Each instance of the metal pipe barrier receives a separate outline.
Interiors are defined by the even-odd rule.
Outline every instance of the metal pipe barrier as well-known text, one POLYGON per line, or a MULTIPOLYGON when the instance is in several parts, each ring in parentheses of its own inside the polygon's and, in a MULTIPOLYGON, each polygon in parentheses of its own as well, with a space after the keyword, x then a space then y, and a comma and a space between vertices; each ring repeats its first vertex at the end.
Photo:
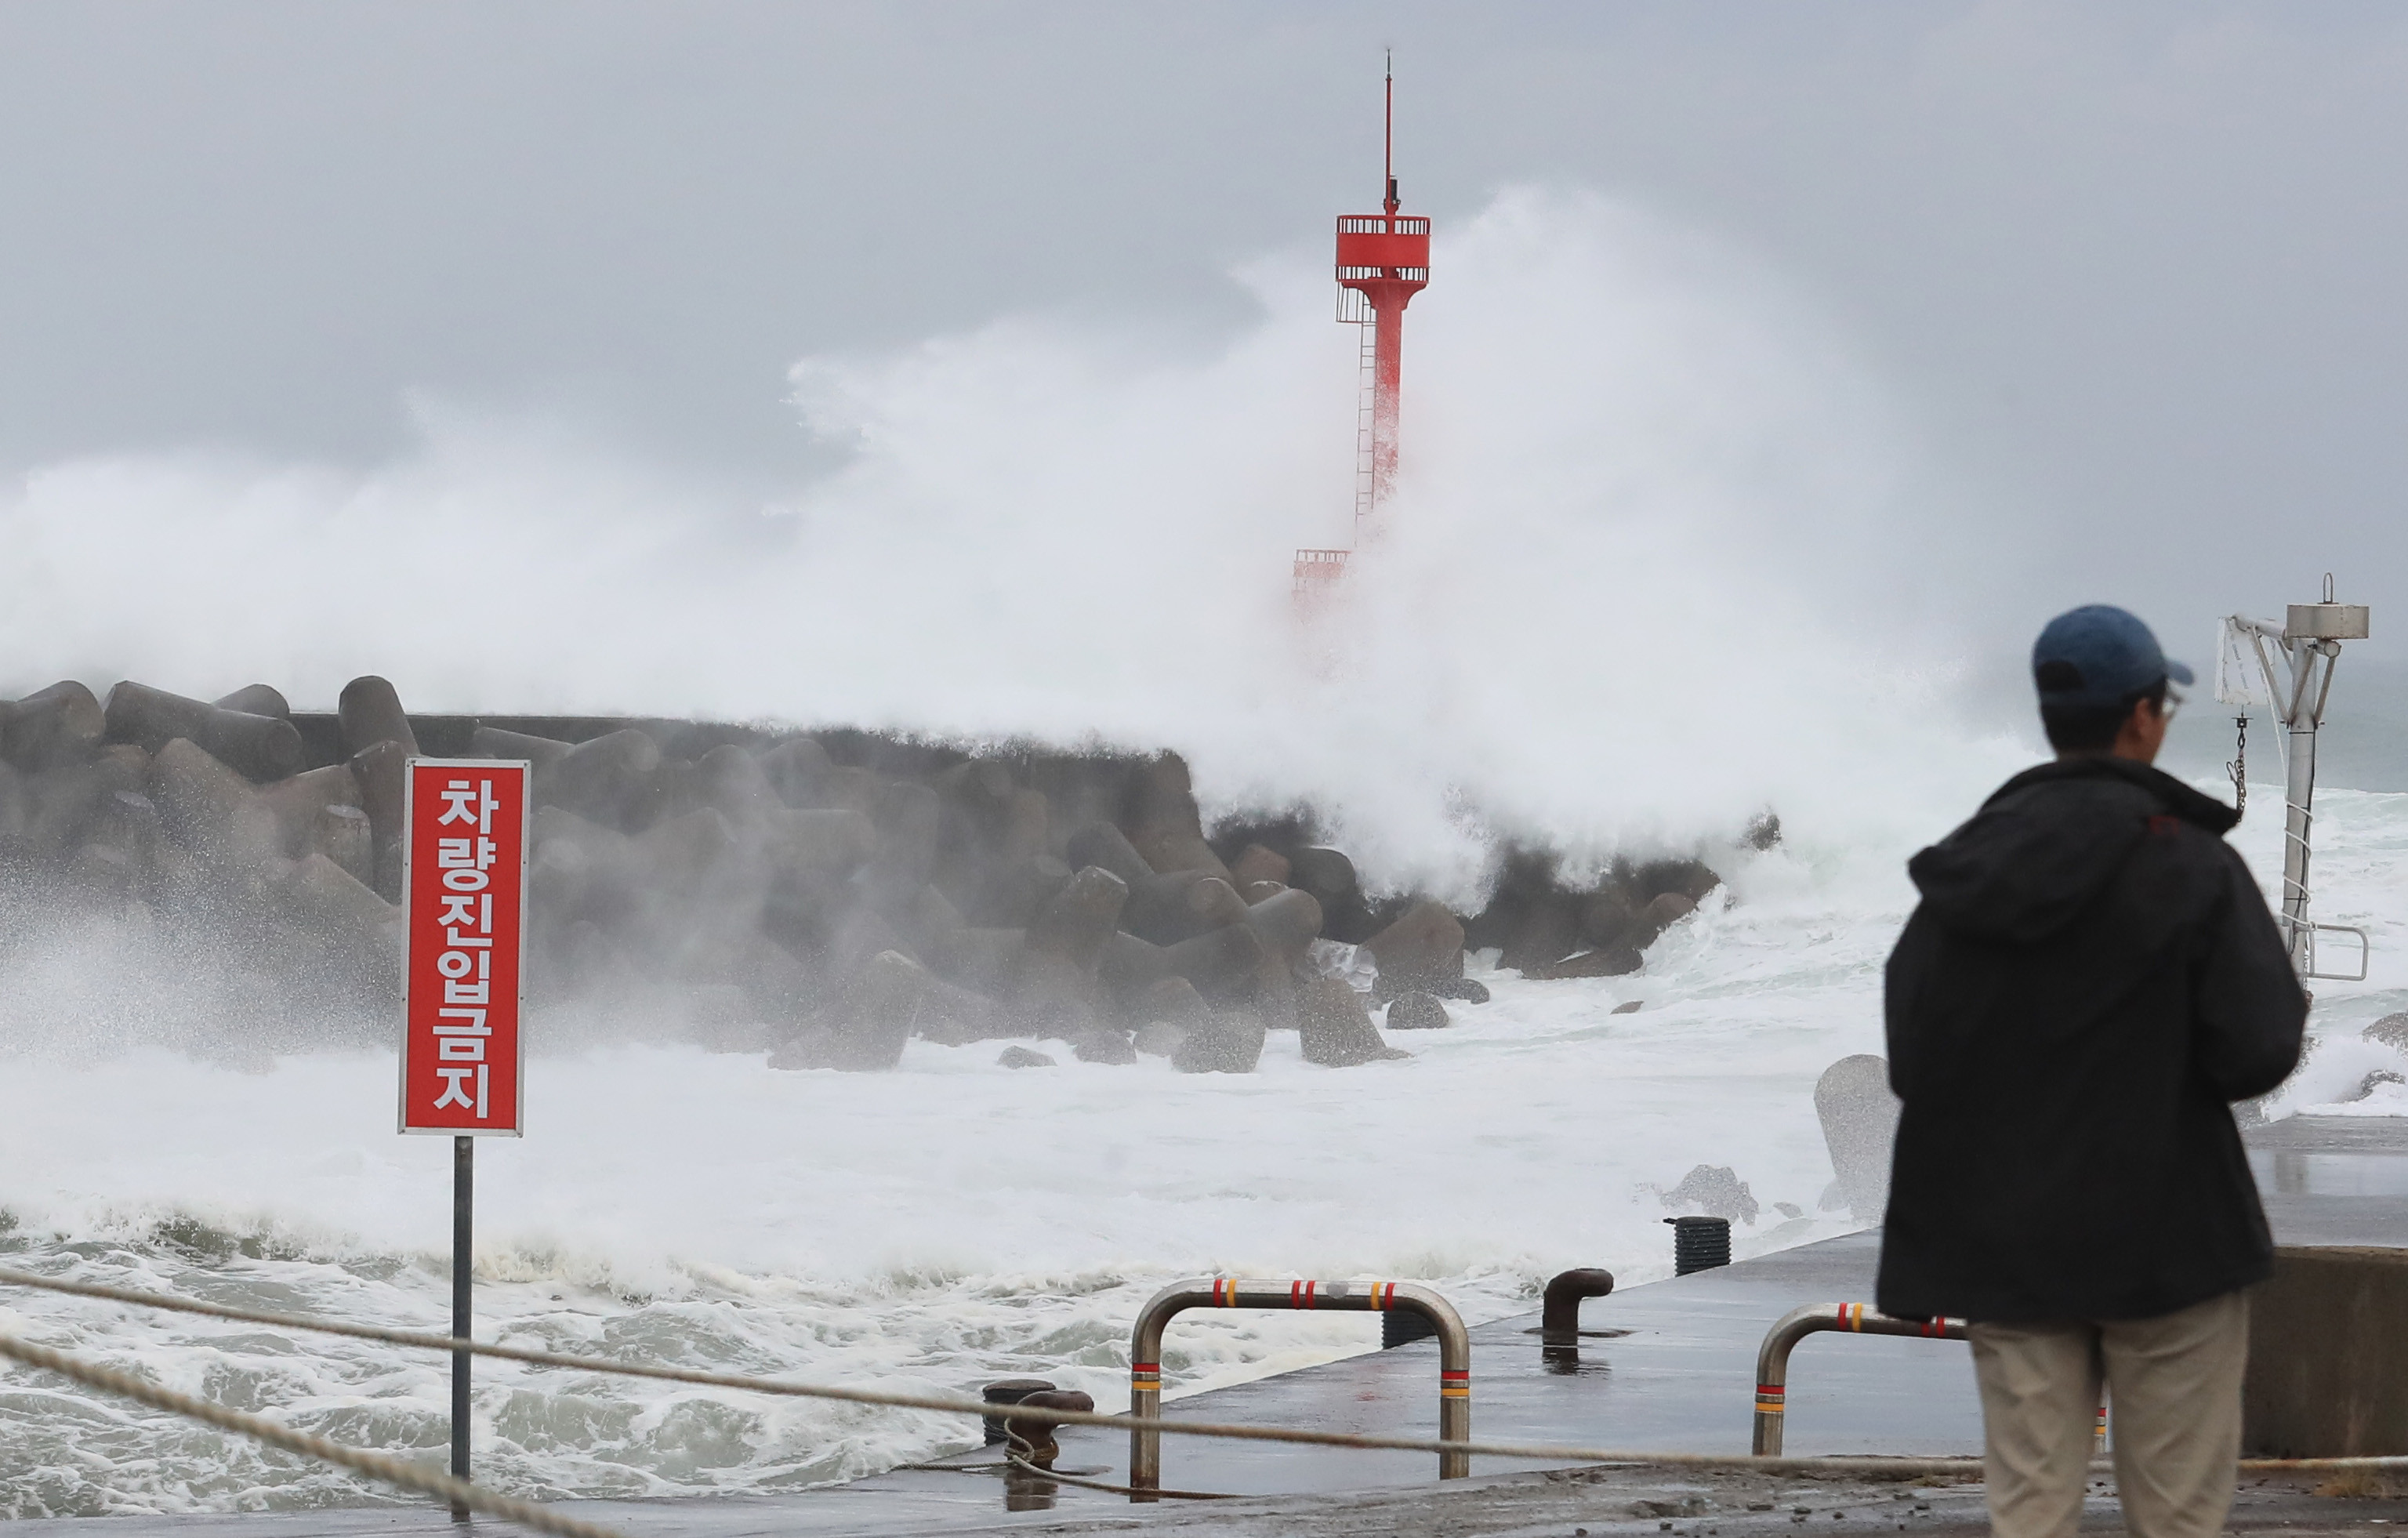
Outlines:
POLYGON ((1793 1347, 1806 1336, 1822 1330, 1956 1340, 1966 1339, 1965 1321, 1942 1318, 1921 1321, 1893 1318, 1863 1303, 1805 1304, 1782 1316, 1766 1335, 1758 1353, 1752 1453, 1775 1458, 1783 1452, 1787 1364, 1793 1347))
MULTIPOLYGON (((1189 1420, 1136 1420, 1126 1416, 1050 1409, 1027 1415, 1054 1423, 1240 1441, 1490 1457, 1547 1463, 1729 1470, 1768 1473, 1861 1475, 1882 1478, 1980 1473, 1984 1459, 1975 1456, 1932 1457, 1843 1456, 1802 1458, 1598 1448, 1555 1444, 1459 1441, 1189 1420)), ((852 1388, 645 1365, 477 1342, 466 1344, 450 1335, 342 1323, 0 1269, 0 1286, 10 1285, 265 1326, 324 1333, 446 1353, 465 1348, 472 1354, 527 1364, 804 1398, 982 1417, 1022 1418, 1015 1409, 969 1398, 852 1388)), ((262 1427, 261 1439, 385 1478, 379 1456, 327 1444, 329 1455, 317 1452, 318 1439, 127 1378, 142 1402, 231 1428, 262 1427)), ((2243 1473, 2408 1472, 2408 1455, 2241 1459, 2243 1473)), ((0 1333, 0 1354, 113 1391, 117 1374, 0 1333)), ((606 1529, 560 1518, 516 1515, 521 1503, 469 1486, 481 1509, 573 1538, 621 1538, 606 1529)), ((449 1499, 453 1491, 448 1477, 401 1464, 393 1482, 449 1499)), ((2112 1464, 2099 1459, 2091 1467, 2112 1472, 2112 1464)))
MULTIPOLYGON (((1966 1340, 1966 1321, 1941 1318, 1924 1321, 1893 1318, 1861 1303, 1804 1305, 1777 1320, 1759 1349, 1753 1453, 1776 1457, 1783 1451, 1787 1359, 1792 1349, 1805 1335, 1824 1330, 1966 1340)), ((2094 1417, 2094 1446, 2097 1456, 2104 1457, 2108 1435, 2108 1407, 2102 1399, 2094 1417)))
MULTIPOLYGON (((1453 1306, 1433 1290, 1412 1284, 1198 1278, 1172 1284, 1156 1293, 1141 1310, 1132 1336, 1130 1484, 1134 1491, 1150 1492, 1160 1488, 1160 1348, 1166 1325, 1179 1313, 1197 1306, 1264 1310, 1409 1311, 1426 1318, 1438 1332, 1440 1349, 1440 1479, 1469 1476, 1469 1453, 1452 1445, 1468 1443, 1470 1435, 1469 1338, 1453 1306)), ((1151 1493, 1132 1493, 1132 1501, 1151 1501, 1151 1493)))

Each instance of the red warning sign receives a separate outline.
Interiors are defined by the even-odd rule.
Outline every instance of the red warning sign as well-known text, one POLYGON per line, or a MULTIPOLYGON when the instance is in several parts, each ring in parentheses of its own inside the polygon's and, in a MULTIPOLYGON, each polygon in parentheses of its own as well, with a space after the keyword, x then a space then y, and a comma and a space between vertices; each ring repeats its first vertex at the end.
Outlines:
POLYGON ((525 762, 420 758, 408 762, 403 899, 408 927, 399 1121, 402 1132, 518 1135, 521 1131, 523 978, 530 766, 525 762))

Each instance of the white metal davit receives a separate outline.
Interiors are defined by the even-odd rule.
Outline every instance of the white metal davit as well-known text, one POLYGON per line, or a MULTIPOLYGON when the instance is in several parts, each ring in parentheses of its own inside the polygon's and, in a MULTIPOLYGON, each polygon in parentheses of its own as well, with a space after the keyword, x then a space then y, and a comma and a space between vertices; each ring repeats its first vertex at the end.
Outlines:
MULTIPOLYGON (((2279 918, 2296 968, 2303 977, 2358 982, 2367 976, 2367 935, 2360 927, 2315 923, 2310 916, 2310 856, 2316 741, 2342 642, 2369 637, 2369 607, 2335 602, 2333 577, 2326 574, 2320 602, 2288 605, 2283 623, 2232 615, 2220 622, 2214 697, 2235 708, 2244 744, 2248 711, 2263 705, 2283 729, 2277 739, 2286 774, 2283 882, 2279 918), (2353 973, 2324 972, 2315 965, 2318 932, 2355 935, 2358 945, 2358 970, 2353 973)), ((2245 764, 2238 757, 2232 766, 2237 794, 2245 796, 2245 764)))

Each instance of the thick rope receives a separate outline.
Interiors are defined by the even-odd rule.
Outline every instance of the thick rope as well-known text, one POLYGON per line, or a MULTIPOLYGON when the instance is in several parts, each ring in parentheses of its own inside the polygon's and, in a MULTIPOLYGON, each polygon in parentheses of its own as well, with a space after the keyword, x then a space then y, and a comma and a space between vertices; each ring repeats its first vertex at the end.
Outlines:
POLYGON ((1065 1473, 1038 1465, 1019 1457, 1006 1454, 1005 1463, 1026 1473, 1051 1481, 1123 1496, 1143 1496, 1162 1500, 1207 1501, 1244 1499, 1242 1495, 1222 1492, 1204 1492, 1168 1488, 1140 1490, 1134 1488, 1065 1473))
MULTIPOLYGON (((1981 1457, 1849 1457, 1797 1458, 1594 1448, 1562 1445, 1467 1442, 1190 1420, 1153 1419, 1055 1408, 1025 1409, 956 1396, 908 1393, 808 1384, 639 1364, 464 1340, 452 1336, 316 1319, 0 1269, 0 1283, 260 1325, 325 1333, 445 1353, 463 1352, 533 1365, 884 1407, 1128 1430, 1146 1427, 1167 1434, 1394 1451, 1463 1454, 1562 1464, 1608 1464, 1645 1467, 1726 1468, 1770 1473, 1851 1474, 1891 1477, 1919 1474, 1959 1476, 1984 1469, 1981 1457)), ((2408 1455, 2243 1460, 2243 1472, 2408 1471, 2408 1455)))
POLYGON ((0 1355, 64 1376, 93 1389, 118 1395, 301 1455, 321 1459, 413 1491, 445 1500, 456 1507, 501 1517, 560 1538, 626 1538, 619 1530, 565 1516, 542 1505, 503 1496, 468 1482, 396 1459, 338 1444, 248 1414, 172 1391, 133 1374, 87 1363, 63 1353, 0 1333, 0 1355))

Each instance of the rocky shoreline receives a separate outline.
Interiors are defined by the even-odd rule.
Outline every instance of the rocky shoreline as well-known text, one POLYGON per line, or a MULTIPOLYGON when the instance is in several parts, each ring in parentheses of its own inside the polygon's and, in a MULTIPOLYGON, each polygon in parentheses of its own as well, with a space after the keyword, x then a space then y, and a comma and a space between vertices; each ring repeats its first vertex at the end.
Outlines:
MULTIPOLYGON (((892 1068, 908 1040, 1057 1042, 1086 1062, 1132 1062, 1147 1052, 1191 1071, 1251 1071, 1268 1030, 1297 1029, 1309 1060, 1339 1068, 1401 1056, 1383 1032, 1440 1028, 1486 991, 1464 976, 1465 948, 1495 947, 1526 976, 1586 977, 1638 971, 1647 946, 1718 884, 1700 860, 1618 862, 1597 881, 1570 884, 1545 851, 1507 850, 1487 904, 1465 915, 1424 897, 1366 893, 1352 862, 1300 815, 1205 824, 1178 755, 945 747, 855 730, 782 731, 749 726, 624 718, 412 715, 380 677, 347 684, 336 712, 295 712, 265 683, 203 702, 125 681, 102 697, 70 681, 0 705, 0 877, 44 912, 128 915, 194 946, 236 946, 254 973, 309 1000, 372 1012, 398 989, 402 766, 410 755, 528 759, 534 765, 529 960, 530 1006, 649 1012, 719 1047, 768 1051, 773 1067, 892 1068)), ((1004 1060, 1035 1067, 1052 1056, 1023 1045, 1004 1060)), ((1779 833, 1762 819, 1748 836, 1761 847, 1779 833)))

